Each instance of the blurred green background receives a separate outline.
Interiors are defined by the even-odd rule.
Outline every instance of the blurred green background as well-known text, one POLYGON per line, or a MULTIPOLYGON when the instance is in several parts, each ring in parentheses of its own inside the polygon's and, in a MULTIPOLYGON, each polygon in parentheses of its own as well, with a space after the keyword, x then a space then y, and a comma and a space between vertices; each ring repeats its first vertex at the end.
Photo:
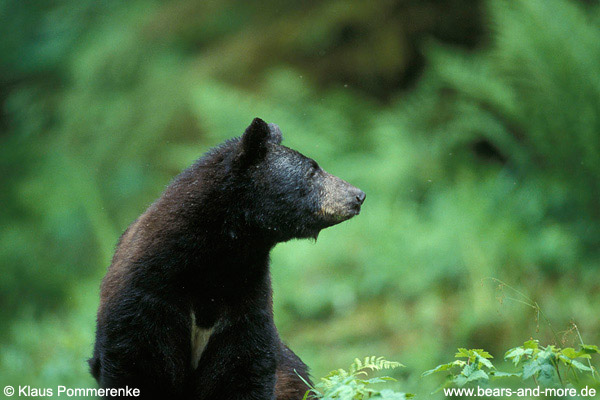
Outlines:
POLYGON ((120 233, 159 195, 171 178, 218 142, 241 133, 255 115, 281 126, 285 144, 317 160, 324 168, 363 189, 368 195, 361 216, 323 232, 317 242, 295 241, 277 246, 272 257, 276 320, 282 336, 319 377, 331 369, 346 367, 354 357, 380 354, 408 365, 396 375, 401 389, 426 397, 440 382, 433 378, 420 378, 420 373, 452 358, 457 347, 485 348, 497 357, 531 337, 564 346, 578 343, 570 322, 576 323, 586 343, 600 344, 600 9, 599 1, 533 0, 273 1, 181 1, 2 0, 0 8, 0 386, 26 384, 36 387, 95 386, 84 361, 91 355, 99 287, 120 233), (498 278, 537 301, 552 323, 552 328, 529 307, 511 299, 517 295, 489 278, 498 278))

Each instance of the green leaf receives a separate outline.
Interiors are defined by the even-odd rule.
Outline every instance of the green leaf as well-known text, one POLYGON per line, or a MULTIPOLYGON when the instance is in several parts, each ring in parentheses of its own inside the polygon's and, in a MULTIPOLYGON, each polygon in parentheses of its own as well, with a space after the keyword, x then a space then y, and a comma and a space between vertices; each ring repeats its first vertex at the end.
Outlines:
POLYGON ((493 371, 489 373, 495 378, 517 377, 521 377, 523 373, 519 372, 515 373, 511 373, 499 371, 493 371))
POLYGON ((389 377, 376 377, 365 380, 356 380, 358 381, 365 384, 370 384, 383 383, 391 381, 396 382, 394 381, 398 381, 396 379, 389 377))
POLYGON ((488 359, 490 359, 494 357, 488 352, 482 349, 472 349, 458 348, 458 352, 455 355, 456 358, 470 358, 468 359, 474 360, 477 355, 478 355, 483 358, 488 359))
POLYGON ((541 369, 539 362, 536 360, 529 360, 523 364, 523 378, 524 380, 529 378, 537 374, 541 369))
POLYGON ((481 357, 487 359, 492 359, 493 357, 490 353, 482 349, 473 349, 472 352, 477 354, 481 357))
POLYGON ((465 348, 458 348, 458 352, 455 355, 456 358, 462 357, 463 358, 468 358, 472 355, 468 352, 470 351, 465 348))
POLYGON ((387 389, 383 389, 379 394, 379 398, 382 400, 406 400, 407 398, 406 394, 392 391, 393 390, 387 389))
POLYGON ((489 376, 488 375, 485 371, 481 370, 477 370, 470 374, 468 378, 467 377, 467 382, 471 382, 481 380, 485 380, 485 381, 489 380, 489 376))
POLYGON ((464 386, 468 381, 468 378, 465 376, 461 374, 459 374, 452 379, 452 382, 456 385, 460 387, 464 386))
POLYGON ((522 347, 518 347, 510 349, 505 353, 504 358, 507 359, 511 359, 517 356, 523 355, 525 351, 522 347))
POLYGON ((378 371, 384 369, 393 369, 399 367, 404 367, 404 365, 394 361, 388 361, 383 357, 369 356, 371 357, 366 357, 362 360, 355 358, 353 363, 350 367, 350 373, 353 374, 357 372, 365 369, 369 369, 373 371, 378 371))
POLYGON ((422 377, 430 375, 434 373, 448 370, 455 366, 459 366, 461 367, 465 365, 466 364, 464 361, 460 360, 456 360, 450 363, 438 365, 436 368, 426 371, 422 374, 422 377))
POLYGON ((570 366, 572 363, 572 359, 571 359, 567 357, 562 354, 559 354, 558 359, 563 362, 563 364, 570 366))
POLYGON ((540 370, 538 374, 537 381, 541 386, 550 387, 555 386, 559 386, 561 383, 557 375, 556 370, 553 365, 548 362, 540 365, 540 370))
POLYGON ((534 339, 527 341, 523 344, 523 348, 527 349, 538 350, 539 347, 538 346, 539 341, 537 340, 532 340, 534 339))
POLYGON ((572 366, 582 371, 592 371, 592 369, 578 361, 574 360, 572 360, 571 363, 572 366))
POLYGON ((487 359, 481 356, 477 353, 476 352, 476 357, 477 361, 486 367, 490 369, 494 368, 493 367, 492 363, 487 359))
POLYGON ((533 351, 531 348, 525 349, 522 347, 518 347, 510 350, 505 354, 504 358, 507 359, 511 359, 515 366, 518 365, 522 358, 527 355, 528 356, 532 355, 533 351))
POLYGON ((572 359, 578 357, 579 352, 574 350, 573 348, 565 348, 561 350, 561 353, 565 355, 567 357, 572 359))
POLYGON ((598 346, 594 345, 581 345, 581 349, 580 351, 586 354, 592 354, 597 353, 595 354, 600 354, 600 350, 599 350, 598 346))
POLYGON ((478 370, 478 366, 475 364, 468 364, 467 366, 466 364, 460 373, 466 377, 468 377, 476 371, 478 370))

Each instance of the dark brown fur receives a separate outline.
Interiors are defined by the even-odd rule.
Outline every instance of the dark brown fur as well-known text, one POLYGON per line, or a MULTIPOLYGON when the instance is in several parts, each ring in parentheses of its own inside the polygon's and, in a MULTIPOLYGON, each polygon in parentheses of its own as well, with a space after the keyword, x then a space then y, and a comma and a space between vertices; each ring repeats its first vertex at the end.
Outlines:
POLYGON ((235 400, 300 400, 308 388, 304 381, 309 381, 307 367, 281 340, 273 321, 269 253, 277 243, 294 238, 316 237, 320 230, 358 214, 365 194, 338 178, 326 173, 312 160, 280 144, 281 135, 277 127, 256 118, 241 138, 228 141, 210 152, 174 180, 159 199, 127 229, 120 239, 110 267, 102 283, 94 355, 90 362, 91 372, 102 387, 133 387, 141 389, 141 398, 235 400))

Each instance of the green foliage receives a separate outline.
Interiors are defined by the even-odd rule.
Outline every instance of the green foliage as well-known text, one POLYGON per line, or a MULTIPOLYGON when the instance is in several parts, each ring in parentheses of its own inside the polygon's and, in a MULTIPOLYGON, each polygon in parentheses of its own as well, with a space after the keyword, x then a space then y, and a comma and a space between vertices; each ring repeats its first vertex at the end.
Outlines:
MULTIPOLYGON (((506 351, 503 359, 512 361, 515 367, 521 367, 518 372, 505 372, 497 370, 490 360, 493 356, 482 349, 471 349, 459 348, 455 356, 457 360, 436 367, 423 373, 423 377, 439 372, 449 371, 444 384, 439 387, 437 391, 447 387, 454 386, 462 387, 468 384, 480 386, 489 386, 491 380, 497 378, 520 377, 522 381, 533 380, 536 385, 544 387, 571 386, 582 386, 578 373, 589 372, 588 381, 592 381, 596 384, 600 383, 596 378, 597 372, 590 361, 591 355, 600 353, 596 345, 585 345, 576 324, 572 323, 572 331, 576 332, 580 342, 579 351, 571 347, 561 348, 554 345, 539 347, 539 341, 532 339, 527 341, 522 345, 506 351), (588 366, 582 364, 577 358, 586 359, 588 366)), ((548 324, 549 330, 556 334, 549 319, 536 302, 518 290, 495 278, 490 279, 509 289, 519 297, 510 299, 534 309, 536 313, 536 319, 542 316, 548 324)))
POLYGON ((600 80, 595 72, 600 62, 600 30, 598 26, 598 7, 585 9, 572 2, 560 0, 489 1, 494 33, 492 45, 487 51, 473 54, 431 44, 428 52, 434 66, 410 109, 416 112, 411 119, 412 126, 424 134, 442 139, 444 144, 438 148, 445 153, 445 165, 457 172, 455 157, 469 157, 467 143, 486 143, 493 155, 505 160, 505 172, 515 183, 515 192, 526 191, 534 204, 512 210, 517 219, 531 211, 544 218, 539 222, 550 226, 535 227, 539 238, 547 238, 558 223, 579 237, 588 251, 597 251, 599 241, 597 195, 599 191, 600 165, 597 161, 600 149, 597 133, 600 129, 600 80), (425 115, 438 115, 430 119, 425 115))
POLYGON ((515 366, 521 366, 522 370, 520 374, 524 380, 531 378, 537 383, 543 386, 548 386, 565 385, 572 378, 574 382, 579 382, 578 372, 581 373, 589 372, 594 379, 597 372, 590 362, 591 354, 595 354, 599 353, 597 346, 587 345, 581 345, 577 351, 570 347, 562 349, 552 345, 540 348, 538 340, 529 340, 521 346, 508 350, 505 355, 505 359, 511 360, 515 366), (585 365, 576 359, 579 358, 586 359, 589 365, 585 365), (561 375, 561 365, 564 370, 561 375))
POLYGON ((458 359, 452 362, 440 365, 433 369, 427 371, 422 374, 423 377, 430 375, 437 372, 449 371, 450 373, 446 378, 445 383, 437 390, 454 385, 461 387, 469 383, 480 386, 488 384, 491 377, 501 377, 510 375, 499 371, 498 372, 490 360, 494 357, 482 349, 471 349, 459 348, 455 356, 458 359), (463 361, 461 358, 467 358, 463 361))
MULTIPOLYGON (((459 348, 454 361, 439 365, 433 369, 424 372, 421 376, 425 377, 440 372, 447 373, 445 381, 435 392, 451 386, 463 387, 467 385, 483 387, 494 386, 493 381, 502 378, 520 378, 524 382, 530 380, 540 387, 582 387, 581 375, 585 375, 596 385, 600 384, 600 380, 596 378, 597 371, 590 361, 592 354, 600 354, 598 346, 581 344, 578 350, 570 347, 562 348, 553 345, 539 346, 539 340, 527 340, 523 345, 507 350, 504 359, 511 361, 514 366, 520 369, 515 372, 506 372, 498 370, 492 363, 493 355, 482 349, 473 349, 459 348), (584 365, 578 358, 585 360, 588 365, 584 365)), ((412 398, 413 394, 394 392, 388 389, 380 390, 372 388, 371 385, 396 380, 390 377, 361 378, 367 375, 366 370, 377 371, 404 366, 398 363, 386 361, 383 357, 366 357, 363 362, 357 358, 348 370, 340 369, 332 371, 306 393, 304 399, 312 398, 323 399, 399 399, 412 398)))
POLYGON ((371 356, 361 360, 357 358, 351 365, 348 370, 340 369, 332 371, 320 380, 315 386, 308 390, 304 397, 305 400, 311 398, 324 399, 362 400, 366 399, 387 400, 404 400, 414 396, 411 394, 396 392, 390 389, 375 389, 372 385, 395 381, 395 379, 387 376, 366 378, 367 374, 366 370, 374 371, 378 371, 403 367, 400 363, 386 360, 382 357, 371 356))
POLYGON ((504 358, 511 361, 515 366, 521 368, 516 372, 505 372, 497 370, 490 360, 492 356, 487 352, 481 349, 469 349, 459 348, 455 356, 457 360, 436 367, 423 373, 423 377, 439 372, 449 371, 445 382, 438 390, 446 387, 455 386, 462 387, 468 384, 480 386, 489 386, 493 378, 501 378, 520 377, 523 381, 532 380, 535 384, 543 387, 570 386, 581 386, 580 374, 587 374, 597 385, 600 381, 596 379, 597 371, 590 361, 591 355, 600 353, 596 345, 581 345, 577 351, 572 348, 559 348, 553 345, 540 348, 538 340, 528 340, 521 346, 513 348, 507 351, 504 358), (582 364, 577 358, 585 359, 589 365, 582 364))

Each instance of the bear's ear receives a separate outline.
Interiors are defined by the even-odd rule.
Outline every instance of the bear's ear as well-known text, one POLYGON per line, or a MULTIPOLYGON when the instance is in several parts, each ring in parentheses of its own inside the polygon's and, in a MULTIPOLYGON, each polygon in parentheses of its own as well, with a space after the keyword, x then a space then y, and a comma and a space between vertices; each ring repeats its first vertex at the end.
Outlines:
POLYGON ((270 131, 266 122, 259 118, 255 118, 252 122, 246 129, 240 141, 240 151, 238 159, 240 164, 249 165, 263 158, 267 150, 266 145, 269 139, 270 131))
POLYGON ((280 129, 277 124, 269 123, 268 125, 270 132, 270 136, 269 141, 276 144, 281 144, 282 140, 282 134, 280 129))
POLYGON ((255 118, 245 131, 241 138, 240 145, 240 152, 238 156, 238 162, 242 165, 249 165, 262 159, 265 155, 267 151, 267 145, 269 142, 277 144, 281 143, 281 132, 278 126, 274 124, 268 124, 260 118, 255 118))

